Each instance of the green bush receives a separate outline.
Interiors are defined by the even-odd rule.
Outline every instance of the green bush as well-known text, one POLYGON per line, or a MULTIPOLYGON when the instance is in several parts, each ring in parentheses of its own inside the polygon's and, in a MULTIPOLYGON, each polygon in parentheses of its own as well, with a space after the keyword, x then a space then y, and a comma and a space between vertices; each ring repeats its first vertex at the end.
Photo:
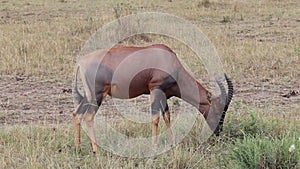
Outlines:
POLYGON ((267 168, 275 169, 292 168, 300 168, 300 140, 295 136, 287 136, 281 139, 277 138, 256 137, 256 138, 252 137, 248 137, 244 139, 239 139, 233 144, 229 145, 228 149, 229 155, 224 156, 223 161, 225 166, 229 168, 247 168, 251 169, 260 168, 262 169, 267 168))
POLYGON ((292 128, 288 125, 290 124, 283 121, 279 121, 278 119, 266 118, 261 118, 257 115, 258 113, 254 111, 249 114, 245 115, 241 118, 242 117, 229 117, 224 126, 223 136, 224 136, 231 139, 242 139, 249 136, 252 137, 261 136, 279 138, 283 136, 286 132, 293 130, 298 130, 296 126, 295 126, 291 129, 292 128))

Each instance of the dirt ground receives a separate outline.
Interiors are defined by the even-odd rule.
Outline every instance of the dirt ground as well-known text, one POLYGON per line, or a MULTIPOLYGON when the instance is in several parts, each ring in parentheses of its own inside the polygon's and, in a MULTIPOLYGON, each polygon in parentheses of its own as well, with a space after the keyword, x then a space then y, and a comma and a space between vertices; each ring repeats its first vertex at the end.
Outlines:
MULTIPOLYGON (((72 84, 68 82, 35 78, 36 77, 22 77, 2 76, 0 79, 0 125, 27 124, 33 123, 46 124, 56 124, 66 122, 71 122, 72 118, 73 104, 71 88, 72 84)), ((257 84, 249 82, 244 84, 234 83, 235 91, 233 102, 230 108, 233 109, 238 109, 240 105, 248 105, 259 109, 264 107, 279 115, 283 115, 285 111, 291 111, 299 109, 300 101, 299 84, 292 82, 288 84, 274 84, 267 80, 257 84)))
POLYGON ((29 78, 11 77, 5 76, 7 77, 0 77, 0 110, 3 114, 0 115, 0 124, 18 124, 20 123, 25 124, 34 122, 45 123, 58 123, 71 120, 71 113, 73 109, 72 98, 72 93, 67 89, 71 88, 71 84, 63 82, 56 82, 50 79, 49 80, 43 80, 31 77, 29 78))

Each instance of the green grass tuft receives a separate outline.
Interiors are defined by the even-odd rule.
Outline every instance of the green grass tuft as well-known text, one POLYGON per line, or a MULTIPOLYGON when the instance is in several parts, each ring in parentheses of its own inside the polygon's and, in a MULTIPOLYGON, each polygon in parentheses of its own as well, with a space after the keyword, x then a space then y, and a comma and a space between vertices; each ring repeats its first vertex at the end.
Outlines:
POLYGON ((255 137, 248 137, 244 139, 239 139, 232 144, 228 146, 229 155, 225 157, 226 161, 225 163, 227 167, 232 168, 298 168, 300 165, 300 142, 295 135, 288 135, 281 139, 277 138, 255 137), (295 149, 292 148, 295 147, 295 149))

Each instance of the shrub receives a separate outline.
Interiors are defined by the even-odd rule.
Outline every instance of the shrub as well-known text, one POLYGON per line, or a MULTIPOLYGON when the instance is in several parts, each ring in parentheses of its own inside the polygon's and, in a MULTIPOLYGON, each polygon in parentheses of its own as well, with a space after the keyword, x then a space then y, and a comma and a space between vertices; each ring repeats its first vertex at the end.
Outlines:
POLYGON ((231 139, 242 139, 248 136, 254 137, 259 136, 272 137, 276 137, 280 138, 281 137, 287 132, 293 130, 297 130, 296 126, 292 127, 288 125, 290 124, 283 121, 279 121, 278 119, 266 118, 262 118, 258 117, 257 112, 254 111, 249 114, 243 116, 245 117, 242 118, 237 116, 231 117, 229 117, 224 126, 224 128, 223 135, 231 139))
POLYGON ((248 137, 244 139, 239 139, 233 144, 228 146, 228 150, 229 154, 223 160, 225 166, 231 168, 270 168, 274 169, 281 168, 300 168, 300 140, 297 139, 296 136, 287 136, 281 139, 279 138, 272 138, 260 137, 253 138, 255 137, 248 137))

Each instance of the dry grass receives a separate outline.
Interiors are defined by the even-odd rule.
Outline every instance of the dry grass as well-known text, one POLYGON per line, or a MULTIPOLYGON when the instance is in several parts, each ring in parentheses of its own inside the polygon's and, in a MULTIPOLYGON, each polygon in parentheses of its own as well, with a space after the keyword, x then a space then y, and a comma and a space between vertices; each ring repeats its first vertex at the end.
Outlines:
MULTIPOLYGON (((250 78, 263 79, 267 78, 279 80, 285 80, 299 78, 299 57, 300 53, 299 40, 299 22, 297 18, 300 4, 295 1, 284 2, 267 0, 248 3, 247 1, 230 2, 224 1, 192 1, 188 3, 176 1, 153 1, 149 2, 137 1, 121 2, 123 1, 110 2, 96 1, 92 2, 74 1, 31 1, 2 1, 0 10, 1 18, 0 64, 0 74, 46 76, 54 76, 71 77, 78 52, 90 35, 107 23, 115 19, 114 7, 119 11, 118 15, 123 16, 137 12, 158 11, 171 13, 189 20, 200 27, 215 45, 223 61, 227 72, 235 78, 250 78)), ((149 43, 166 43, 178 53, 180 57, 189 57, 191 52, 178 43, 174 45, 174 40, 154 36, 149 43)))

